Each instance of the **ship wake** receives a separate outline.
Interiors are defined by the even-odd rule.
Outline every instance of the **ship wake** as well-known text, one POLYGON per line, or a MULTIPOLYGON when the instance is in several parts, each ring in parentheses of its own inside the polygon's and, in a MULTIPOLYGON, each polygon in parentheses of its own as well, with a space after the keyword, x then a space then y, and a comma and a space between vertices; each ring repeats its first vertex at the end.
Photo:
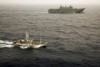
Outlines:
POLYGON ((5 40, 7 41, 1 40, 0 41, 0 48, 10 48, 14 47, 13 43, 14 42, 10 41, 5 40))

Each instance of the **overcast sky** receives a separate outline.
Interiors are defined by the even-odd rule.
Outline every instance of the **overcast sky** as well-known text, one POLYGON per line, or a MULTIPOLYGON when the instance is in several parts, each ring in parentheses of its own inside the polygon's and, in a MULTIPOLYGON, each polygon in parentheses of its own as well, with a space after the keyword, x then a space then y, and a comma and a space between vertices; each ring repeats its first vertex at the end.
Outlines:
POLYGON ((100 4, 100 0, 0 0, 0 4, 100 4))

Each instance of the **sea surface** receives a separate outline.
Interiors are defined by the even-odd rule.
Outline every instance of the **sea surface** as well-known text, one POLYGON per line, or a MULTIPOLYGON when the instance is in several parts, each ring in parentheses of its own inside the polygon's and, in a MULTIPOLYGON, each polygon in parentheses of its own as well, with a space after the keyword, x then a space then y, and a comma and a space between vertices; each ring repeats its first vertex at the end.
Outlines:
POLYGON ((5 47, 4 48, 5 44, 0 43, 0 67, 100 67, 100 6, 89 6, 84 8, 86 8, 84 12, 85 13, 77 14, 50 14, 49 15, 48 10, 50 7, 44 6, 46 7, 37 7, 30 5, 32 6, 14 6, 12 5, 8 6, 0 5, 0 42, 3 41, 14 41, 20 39, 24 39, 25 37, 25 32, 29 32, 31 38, 35 40, 39 40, 40 36, 42 39, 42 41, 47 41, 48 43, 47 48, 31 49, 10 48, 5 47))

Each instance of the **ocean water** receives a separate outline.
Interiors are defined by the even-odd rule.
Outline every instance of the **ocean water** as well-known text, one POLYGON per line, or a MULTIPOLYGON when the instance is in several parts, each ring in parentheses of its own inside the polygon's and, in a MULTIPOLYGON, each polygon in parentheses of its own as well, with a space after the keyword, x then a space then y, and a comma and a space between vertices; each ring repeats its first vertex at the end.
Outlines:
POLYGON ((100 67, 100 10, 99 6, 94 6, 84 7, 86 8, 84 12, 85 13, 77 14, 49 14, 47 11, 48 8, 46 7, 25 6, 0 6, 0 40, 11 42, 12 41, 14 41, 18 39, 24 39, 25 37, 25 32, 29 32, 31 38, 32 38, 35 40, 39 40, 40 36, 42 39, 42 41, 47 41, 48 43, 47 48, 32 49, 28 49, 24 50, 17 48, 8 48, 4 46, 7 44, 4 44, 0 43, 0 67, 42 67, 84 67, 100 67))

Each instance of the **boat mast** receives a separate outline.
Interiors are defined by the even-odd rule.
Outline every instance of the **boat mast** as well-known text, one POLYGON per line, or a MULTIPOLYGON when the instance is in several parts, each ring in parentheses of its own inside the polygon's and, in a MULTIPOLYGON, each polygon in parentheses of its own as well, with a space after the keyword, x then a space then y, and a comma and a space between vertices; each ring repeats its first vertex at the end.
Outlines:
POLYGON ((26 36, 25 39, 28 40, 29 40, 29 36, 28 32, 26 32, 26 36))
POLYGON ((40 45, 42 43, 41 38, 40 36, 40 45))

